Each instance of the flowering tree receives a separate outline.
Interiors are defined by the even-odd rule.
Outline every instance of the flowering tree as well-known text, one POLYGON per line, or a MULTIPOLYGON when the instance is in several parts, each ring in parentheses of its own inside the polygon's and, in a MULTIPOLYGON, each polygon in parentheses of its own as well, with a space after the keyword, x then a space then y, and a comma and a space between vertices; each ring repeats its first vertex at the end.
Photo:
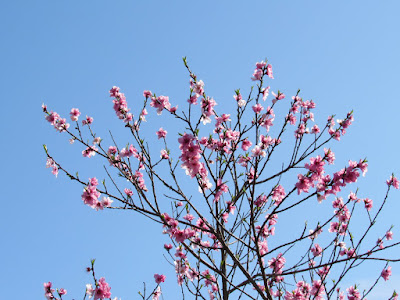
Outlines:
MULTIPOLYGON (((273 78, 272 66, 263 61, 257 63, 252 79, 255 83, 246 98, 236 89, 233 99, 232 111, 218 112, 216 108, 217 102, 205 92, 203 80, 198 80, 183 58, 190 77, 187 110, 181 111, 172 106, 167 96, 159 96, 147 90, 143 94, 143 104, 136 119, 128 106, 125 95, 115 86, 110 90, 114 111, 131 135, 131 140, 122 146, 110 136, 108 144, 94 132, 93 119, 88 116, 79 123, 80 111, 73 107, 69 117, 75 123, 71 127, 65 118, 43 106, 46 120, 58 131, 68 135, 71 143, 76 142, 82 145, 84 157, 98 156, 108 162, 105 170, 108 180, 101 183, 95 177, 84 179, 63 168, 44 145, 47 156, 47 165, 55 176, 60 172, 83 186, 82 202, 93 209, 117 208, 137 211, 160 225, 163 234, 169 236, 171 243, 163 245, 171 262, 175 267, 177 283, 182 286, 184 295, 192 294, 194 299, 346 299, 364 299, 382 280, 387 281, 392 273, 390 263, 400 259, 385 257, 385 250, 400 244, 388 242, 392 239, 392 227, 388 228, 377 237, 370 232, 387 201, 391 187, 399 189, 399 181, 393 174, 387 181, 387 191, 380 202, 361 196, 357 189, 349 190, 347 186, 356 182, 359 176, 367 172, 367 160, 349 161, 347 166, 334 168, 335 155, 329 144, 334 140, 339 141, 353 121, 353 113, 349 112, 344 119, 335 121, 333 116, 328 117, 327 122, 319 126, 313 122, 316 104, 311 100, 302 100, 299 90, 288 102, 282 91, 272 92, 264 82, 273 78), (158 115, 175 119, 185 131, 172 134, 161 128, 154 130, 161 144, 149 146, 140 130, 146 120, 148 104, 155 109, 158 115), (342 285, 353 268, 372 261, 381 261, 381 269, 370 271, 377 278, 370 286, 342 285), (359 216, 366 228, 353 233, 353 219, 359 216), (300 210, 305 219, 300 224, 295 222, 300 210), (278 230, 285 226, 291 228, 291 235, 278 230), (303 209, 311 204, 312 209, 307 217, 303 209), (274 112, 286 110, 279 119, 274 112), (291 224, 280 224, 279 219, 288 220, 291 224), (185 183, 189 177, 192 185, 185 183), (313 217, 309 225, 306 220, 313 217)), ((93 259, 88 270, 92 275, 95 284, 87 284, 84 298, 111 299, 111 289, 104 277, 96 278, 93 259)), ((160 299, 161 285, 167 278, 163 275, 155 274, 155 288, 149 293, 139 293, 143 299, 160 299)), ((50 281, 44 284, 46 299, 61 299, 66 293, 65 289, 54 290, 50 281)), ((397 299, 397 292, 388 292, 388 299, 397 299)))

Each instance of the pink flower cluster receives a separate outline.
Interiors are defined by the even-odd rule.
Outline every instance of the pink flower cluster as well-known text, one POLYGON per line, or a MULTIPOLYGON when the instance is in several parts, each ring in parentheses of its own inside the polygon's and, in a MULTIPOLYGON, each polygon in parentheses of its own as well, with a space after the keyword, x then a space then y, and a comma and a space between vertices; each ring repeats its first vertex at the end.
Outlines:
POLYGON ((256 63, 256 68, 254 71, 253 76, 251 79, 254 81, 261 80, 264 75, 267 75, 269 78, 274 79, 272 69, 272 67, 269 63, 267 66, 267 63, 263 61, 256 63))
POLYGON ((274 279, 275 282, 279 282, 283 281, 283 276, 279 276, 279 274, 282 274, 284 265, 286 261, 286 259, 284 258, 282 253, 279 253, 276 258, 271 258, 268 262, 268 266, 273 270, 273 274, 277 276, 274 279))
POLYGON ((346 288, 348 300, 359 300, 361 299, 361 295, 357 289, 354 287, 352 286, 347 289, 346 288))
POLYGON ((208 189, 212 186, 207 177, 208 172, 204 164, 200 162, 201 155, 202 151, 195 137, 190 134, 185 133, 178 140, 180 144, 181 154, 180 158, 182 161, 182 168, 186 170, 186 174, 193 178, 199 175, 200 191, 208 189))
POLYGON ((224 184, 220 178, 218 178, 217 183, 217 185, 215 191, 214 202, 218 202, 220 198, 223 193, 227 193, 228 191, 228 186, 225 184, 224 184))
POLYGON ((312 286, 304 281, 298 281, 296 285, 297 288, 291 292, 287 291, 284 297, 285 300, 302 300, 311 299, 324 300, 325 290, 324 286, 321 281, 322 280, 314 280, 312 286))
POLYGON ((242 96, 239 91, 238 89, 236 92, 236 95, 233 96, 235 100, 236 100, 239 107, 244 107, 246 105, 246 101, 242 98, 242 96))
POLYGON ((111 298, 111 291, 110 293, 111 288, 107 282, 106 282, 104 277, 103 277, 99 279, 95 290, 94 291, 94 300, 101 299, 111 298))
POLYGON ((340 126, 338 129, 334 129, 335 121, 334 121, 332 116, 328 118, 329 129, 328 132, 334 139, 339 141, 340 140, 340 136, 344 135, 346 132, 346 130, 352 123, 354 121, 353 112, 349 112, 344 120, 337 120, 337 122, 340 126))
POLYGON ((60 132, 66 131, 70 126, 71 125, 67 123, 65 118, 61 118, 59 114, 55 112, 52 111, 50 112, 47 111, 47 106, 43 104, 42 106, 43 112, 45 112, 47 114, 45 118, 51 125, 53 125, 56 130, 60 132))
POLYGON ((49 158, 48 158, 46 162, 46 168, 51 168, 52 170, 52 174, 56 176, 56 178, 58 174, 58 170, 59 170, 57 165, 56 164, 53 159, 49 158))
POLYGON ((124 94, 120 92, 120 88, 115 86, 113 86, 110 90, 110 97, 114 97, 113 102, 114 103, 113 108, 117 115, 119 119, 123 120, 127 123, 133 120, 133 116, 130 112, 129 114, 130 109, 128 109, 126 98, 124 94))
POLYGON ((100 192, 97 191, 97 188, 98 182, 96 178, 89 178, 89 182, 88 185, 84 188, 82 196, 81 196, 84 203, 94 209, 99 210, 103 210, 104 207, 110 207, 113 201, 108 197, 103 197, 103 198, 100 202, 98 199, 100 196, 100 192))
POLYGON ((260 118, 257 119, 258 124, 266 129, 267 131, 267 133, 272 125, 273 127, 273 122, 275 118, 275 115, 273 110, 271 107, 267 107, 266 112, 267 113, 262 114, 260 118))
POLYGON ((310 163, 305 164, 305 168, 309 171, 307 175, 298 174, 298 181, 295 186, 299 195, 302 192, 308 192, 311 187, 316 187, 318 193, 318 201, 326 200, 327 195, 332 194, 336 195, 344 187, 349 183, 355 183, 360 175, 359 170, 364 174, 367 172, 368 165, 366 160, 360 160, 359 162, 349 161, 349 166, 340 170, 334 174, 333 179, 328 175, 324 176, 324 166, 326 161, 330 164, 332 164, 335 158, 333 152, 329 149, 324 149, 325 154, 324 157, 319 156, 310 158, 310 163))
MULTIPOLYGON (((50 282, 45 282, 44 285, 45 294, 45 298, 49 300, 56 299, 54 296, 55 289, 52 288, 52 283, 50 282)), ((67 290, 60 288, 61 289, 57 289, 57 292, 60 297, 67 294, 67 290)))
POLYGON ((271 196, 271 198, 274 202, 274 205, 279 206, 282 201, 285 198, 286 194, 285 190, 284 189, 280 184, 273 189, 271 196))
POLYGON ((171 112, 171 113, 175 113, 177 109, 177 105, 176 107, 171 107, 171 105, 169 101, 169 97, 167 96, 161 96, 155 97, 157 96, 152 96, 150 91, 144 91, 143 95, 147 98, 150 97, 151 101, 150 106, 151 106, 157 109, 157 114, 160 115, 161 115, 163 110, 165 109, 171 112))
POLYGON ((214 106, 218 105, 214 99, 207 96, 208 97, 202 98, 201 103, 201 107, 202 115, 201 119, 204 125, 211 122, 210 116, 214 115, 214 106))

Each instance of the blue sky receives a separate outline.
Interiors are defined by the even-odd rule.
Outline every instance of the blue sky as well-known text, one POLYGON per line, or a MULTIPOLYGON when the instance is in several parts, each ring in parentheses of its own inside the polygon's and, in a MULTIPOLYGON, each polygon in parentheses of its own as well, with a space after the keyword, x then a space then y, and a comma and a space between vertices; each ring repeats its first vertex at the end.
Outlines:
MULTIPOLYGON (((189 80, 181 58, 187 56, 192 69, 206 84, 207 90, 218 102, 231 101, 235 88, 248 89, 255 62, 267 58, 273 66, 275 79, 270 86, 292 96, 300 87, 304 98, 313 99, 317 104, 316 114, 321 121, 331 114, 343 115, 354 109, 355 123, 341 142, 334 145, 338 165, 343 165, 350 159, 369 158, 369 173, 357 183, 364 195, 379 201, 385 190, 384 182, 393 171, 400 176, 398 113, 400 109, 399 85, 400 21, 398 17, 399 1, 250 1, 203 1, 193 4, 186 1, 15 1, 2 2, 2 17, 0 21, 1 49, 0 72, 4 107, 0 130, 3 139, 2 156, 4 160, 1 175, 3 206, 0 212, 2 239, 0 271, 4 299, 27 298, 41 299, 43 293, 42 282, 49 281, 68 290, 68 299, 79 298, 90 279, 84 270, 92 257, 97 259, 97 274, 105 276, 112 286, 113 296, 134 300, 144 281, 152 285, 154 273, 165 273, 170 283, 166 289, 166 299, 177 299, 173 270, 164 262, 162 246, 167 240, 156 225, 143 229, 149 222, 137 214, 111 211, 96 213, 81 203, 81 188, 61 175, 56 180, 45 166, 44 142, 66 167, 79 170, 84 179, 101 170, 98 160, 81 158, 79 145, 70 145, 64 135, 56 133, 45 121, 40 107, 43 101, 52 109, 66 116, 72 107, 78 107, 83 113, 94 117, 99 135, 106 135, 109 127, 118 137, 123 138, 120 121, 116 120, 108 94, 109 87, 119 85, 133 107, 145 88, 171 97, 171 102, 184 105, 189 80)), ((398 193, 392 193, 392 197, 381 221, 387 225, 394 224, 397 238, 399 225, 398 213, 400 206, 398 193)), ((393 289, 400 279, 397 275, 380 289, 393 289)), ((393 273, 400 272, 400 268, 394 264, 393 273)))

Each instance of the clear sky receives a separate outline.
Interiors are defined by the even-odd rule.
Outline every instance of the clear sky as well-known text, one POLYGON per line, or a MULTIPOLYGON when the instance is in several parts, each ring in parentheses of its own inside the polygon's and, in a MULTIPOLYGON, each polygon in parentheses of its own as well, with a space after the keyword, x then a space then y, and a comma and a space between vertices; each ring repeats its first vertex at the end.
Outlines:
MULTIPOLYGON (((72 107, 78 107, 83 113, 94 117, 98 135, 106 135, 109 127, 118 136, 122 126, 116 119, 108 93, 111 86, 119 85, 133 107, 145 88, 171 97, 171 102, 180 105, 186 101, 188 79, 181 58, 187 56, 192 69, 205 83, 208 91, 218 102, 231 101, 235 88, 249 89, 255 62, 267 58, 273 66, 275 79, 270 85, 292 96, 300 87, 304 98, 313 99, 317 104, 316 114, 322 120, 331 114, 342 116, 354 108, 355 123, 341 142, 334 145, 338 165, 344 165, 348 159, 356 160, 367 157, 369 161, 369 173, 357 183, 364 195, 379 201, 385 190, 384 182, 393 171, 400 176, 399 149, 399 130, 400 34, 400 1, 306 1, 106 1, 102 0, 30 1, 13 0, 1 2, 0 34, 1 38, 0 82, 3 92, 3 112, 0 129, 3 139, 1 151, 3 159, 1 181, 3 205, 0 211, 1 236, 0 265, 1 299, 42 299, 44 282, 49 281, 68 290, 68 299, 80 299, 90 278, 84 271, 91 258, 97 258, 96 269, 98 276, 105 276, 112 287, 113 296, 134 300, 144 281, 153 284, 153 273, 167 274, 166 299, 178 299, 173 269, 164 262, 162 245, 167 241, 160 229, 135 213, 110 211, 96 213, 82 203, 80 197, 82 188, 61 175, 56 179, 45 166, 45 154, 41 145, 46 143, 52 153, 66 166, 79 171, 83 178, 92 177, 99 169, 100 160, 81 158, 79 145, 69 145, 65 136, 56 133, 43 118, 40 105, 45 102, 50 108, 66 116, 72 107)), ((387 225, 395 224, 395 238, 400 238, 399 193, 392 193, 392 198, 380 221, 387 225)), ((394 275, 393 280, 381 287, 379 292, 400 287, 400 275, 394 275)), ((400 274, 400 266, 393 265, 393 274, 400 274)), ((360 273, 359 282, 371 280, 360 273)))

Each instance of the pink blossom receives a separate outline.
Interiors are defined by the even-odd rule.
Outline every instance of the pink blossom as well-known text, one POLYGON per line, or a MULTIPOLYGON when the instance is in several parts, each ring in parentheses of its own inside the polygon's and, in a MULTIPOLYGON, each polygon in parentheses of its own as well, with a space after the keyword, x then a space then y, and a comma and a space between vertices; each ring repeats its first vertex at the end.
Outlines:
POLYGON ((298 174, 298 181, 295 186, 296 186, 298 194, 302 193, 300 192, 305 192, 307 193, 312 184, 312 180, 311 182, 310 178, 306 177, 301 174, 298 174))
POLYGON ((56 176, 57 178, 58 174, 58 170, 59 170, 57 165, 54 161, 53 159, 49 158, 48 158, 46 162, 46 168, 51 168, 52 170, 52 174, 56 176))
POLYGON ((204 91, 204 82, 201 80, 200 80, 197 82, 192 84, 192 87, 195 94, 196 92, 196 96, 198 96, 198 97, 202 95, 203 95, 204 91))
POLYGON ((152 298, 154 300, 159 300, 159 298, 161 295, 161 288, 159 285, 153 293, 152 298))
MULTIPOLYGON (((90 299, 93 295, 94 291, 92 284, 86 284, 86 294, 89 295, 90 299)), ((90 267, 88 272, 90 272, 91 268, 90 270, 90 267)))
POLYGON ((165 282, 166 276, 164 275, 154 274, 155 281, 158 285, 159 284, 163 282, 165 282))
POLYGON ((392 240, 393 239, 393 235, 392 231, 387 231, 385 235, 386 239, 388 240, 392 240))
POLYGON ((314 279, 313 284, 311 291, 310 290, 311 295, 316 296, 314 299, 316 299, 320 300, 325 299, 321 297, 325 294, 325 288, 321 281, 322 280, 315 280, 314 279))
POLYGON ((52 287, 52 283, 51 282, 47 282, 46 284, 46 282, 42 285, 44 286, 45 294, 46 299, 54 299, 53 293, 55 290, 50 287, 52 287))
POLYGON ((167 150, 163 149, 160 151, 160 157, 163 159, 169 159, 169 155, 167 150))
POLYGON ((272 93, 271 91, 272 95, 276 98, 272 100, 273 105, 274 104, 279 100, 281 100, 285 98, 285 95, 278 90, 277 94, 276 95, 273 91, 272 93))
POLYGON ((236 207, 236 206, 233 205, 231 201, 227 201, 226 203, 227 205, 227 209, 229 212, 230 213, 233 215, 235 211, 236 207))
POLYGON ((288 114, 286 118, 287 122, 288 122, 292 125, 295 125, 296 121, 296 117, 292 114, 288 114))
POLYGON ((93 145, 97 144, 101 144, 100 143, 102 139, 100 137, 96 137, 95 139, 94 137, 92 144, 93 142, 93 145))
POLYGON ((272 70, 272 66, 269 64, 268 63, 266 73, 269 78, 274 79, 272 70))
POLYGON ((391 175, 391 176, 386 182, 389 187, 392 186, 396 189, 399 189, 400 181, 393 175, 391 175))
POLYGON ((364 200, 363 198, 364 205, 365 203, 365 207, 369 212, 372 208, 373 204, 373 200, 369 199, 370 198, 365 198, 364 200))
POLYGON ((182 218, 190 222, 193 220, 194 220, 194 216, 190 214, 188 214, 186 215, 182 218))
POLYGON ((214 106, 218 105, 214 99, 207 96, 206 98, 202 98, 201 105, 202 116, 201 119, 204 125, 211 122, 210 116, 215 114, 214 111, 214 106))
POLYGON ((100 197, 100 193, 97 191, 96 187, 98 184, 97 180, 96 178, 92 178, 90 179, 89 180, 89 184, 84 188, 83 193, 81 197, 85 204, 90 206, 93 208, 95 208, 98 202, 98 198, 100 197))
POLYGON ((252 107, 253 111, 257 114, 261 112, 264 108, 263 107, 260 103, 258 103, 252 107))
POLYGON ((251 152, 253 153, 253 157, 266 157, 266 152, 263 150, 262 149, 259 145, 256 145, 252 150, 251 152))
POLYGON ((132 197, 133 193, 133 191, 127 188, 125 188, 124 191, 127 196, 132 197))
POLYGON ((352 286, 347 289, 346 288, 348 300, 360 300, 361 298, 361 296, 357 289, 356 289, 352 286))
POLYGON ((146 98, 151 97, 152 96, 152 92, 148 90, 146 90, 143 92, 143 96, 146 98))
POLYGON ((314 257, 321 256, 323 250, 322 249, 319 245, 320 244, 315 244, 314 247, 311 248, 311 252, 313 253, 314 257))
POLYGON ((239 107, 242 107, 246 105, 246 101, 242 98, 242 96, 239 92, 238 90, 237 93, 237 94, 233 96, 234 98, 237 102, 239 107))
POLYGON ((276 274, 281 274, 283 270, 284 264, 286 261, 286 259, 284 258, 282 253, 279 253, 276 258, 273 258, 268 261, 268 264, 271 269, 273 269, 273 273, 276 274))
POLYGON ((157 109, 157 114, 160 116, 164 108, 168 110, 172 109, 171 108, 171 105, 169 101, 169 97, 167 96, 160 96, 156 98, 155 96, 151 97, 151 101, 150 106, 151 106, 157 109))
POLYGON ((105 207, 111 207, 112 202, 113 204, 113 199, 112 201, 109 197, 103 197, 102 201, 101 202, 102 206, 105 207))
POLYGON ((333 164, 335 159, 335 156, 332 150, 331 152, 331 149, 328 149, 324 148, 325 157, 324 157, 327 161, 329 164, 333 164))
POLYGON ((60 295, 66 295, 67 294, 67 290, 63 289, 65 288, 62 288, 58 289, 59 296, 60 295))
POLYGON ((101 299, 110 298, 111 296, 111 291, 110 293, 111 288, 105 280, 105 278, 103 277, 98 280, 98 284, 94 292, 94 300, 101 299))
POLYGON ((167 134, 167 131, 165 130, 161 127, 156 133, 158 137, 158 139, 163 138, 165 138, 167 134))
POLYGON ((251 141, 250 141, 247 139, 246 139, 242 141, 242 149, 243 151, 247 151, 252 144, 251 141))
POLYGON ((256 65, 256 69, 262 69, 268 64, 266 62, 262 61, 261 62, 257 62, 256 65))
POLYGON ((89 125, 93 123, 93 118, 88 116, 87 115, 85 120, 82 120, 82 124, 83 126, 85 125, 89 125))
POLYGON ((145 116, 148 115, 147 109, 144 108, 140 114, 139 117, 141 121, 146 122, 146 120, 145 116))
POLYGON ((267 101, 266 100, 269 94, 270 86, 267 87, 262 89, 263 99, 263 101, 267 101))
POLYGON ((82 156, 84 157, 88 157, 88 158, 92 157, 97 153, 95 152, 99 149, 98 148, 94 146, 90 146, 88 147, 84 150, 82 152, 82 156))
POLYGON ((253 74, 253 77, 251 79, 254 81, 260 80, 261 79, 263 75, 263 71, 261 69, 257 68, 256 68, 253 74))
POLYGON ((119 93, 120 88, 116 86, 114 86, 110 89, 109 93, 110 91, 110 97, 117 97, 119 93))
POLYGON ((285 197, 286 195, 286 193, 284 189, 280 184, 273 189, 271 196, 272 200, 276 201, 274 203, 277 207, 280 204, 285 197))
POLYGON ((173 248, 172 244, 164 244, 164 248, 169 251, 170 250, 173 248))
POLYGON ((199 104, 197 102, 198 97, 195 93, 195 95, 193 95, 186 101, 191 104, 195 105, 199 104))
POLYGON ((386 270, 385 268, 381 273, 382 278, 386 281, 387 281, 392 274, 391 270, 391 266, 388 266, 386 270))
POLYGON ((81 113, 80 113, 79 109, 75 108, 72 108, 70 113, 70 117, 72 121, 78 121, 78 117, 79 117, 81 113))
POLYGON ((319 129, 318 125, 315 124, 312 128, 311 131, 311 133, 316 134, 320 133, 320 129, 319 129))

